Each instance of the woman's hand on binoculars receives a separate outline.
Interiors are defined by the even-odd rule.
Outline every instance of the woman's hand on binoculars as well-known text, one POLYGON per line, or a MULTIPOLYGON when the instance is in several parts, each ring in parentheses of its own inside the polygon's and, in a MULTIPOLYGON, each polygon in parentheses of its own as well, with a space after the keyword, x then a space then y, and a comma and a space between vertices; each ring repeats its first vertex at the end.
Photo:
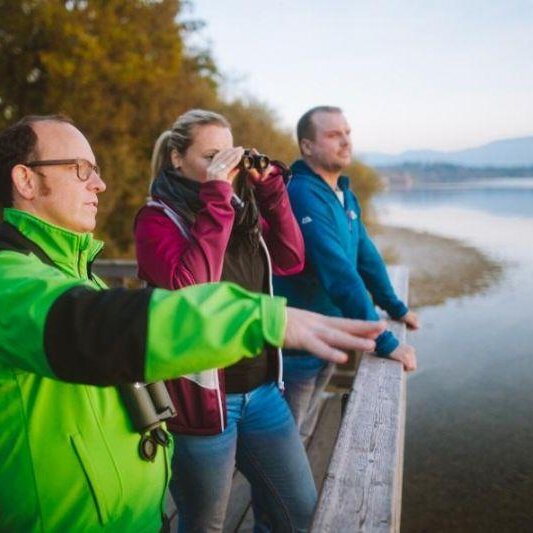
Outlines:
POLYGON ((228 149, 222 150, 214 156, 206 170, 207 176, 205 181, 219 180, 231 183, 240 170, 237 167, 244 153, 244 149, 241 147, 234 147, 228 149))
POLYGON ((274 168, 271 164, 267 168, 262 171, 261 172, 255 169, 250 169, 248 172, 249 177, 252 183, 258 183, 263 181, 270 175, 274 168))

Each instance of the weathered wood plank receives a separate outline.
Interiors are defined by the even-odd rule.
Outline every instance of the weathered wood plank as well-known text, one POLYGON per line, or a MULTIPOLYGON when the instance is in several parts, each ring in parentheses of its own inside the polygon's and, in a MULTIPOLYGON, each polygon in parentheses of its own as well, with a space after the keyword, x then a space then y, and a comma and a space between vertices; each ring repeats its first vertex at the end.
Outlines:
MULTIPOLYGON (((360 364, 342 422, 337 441, 318 504, 312 527, 313 532, 398 532, 400 526, 401 496, 405 415, 405 374, 400 363, 364 354, 360 364)), ((401 298, 407 301, 407 268, 397 267, 390 271, 391 280, 401 298)), ((405 326, 393 326, 401 339, 405 340, 405 326)))
POLYGON ((307 449, 308 456, 315 483, 318 491, 321 490, 323 483, 334 448, 341 420, 341 394, 330 394, 324 401, 317 424, 308 444, 307 449))

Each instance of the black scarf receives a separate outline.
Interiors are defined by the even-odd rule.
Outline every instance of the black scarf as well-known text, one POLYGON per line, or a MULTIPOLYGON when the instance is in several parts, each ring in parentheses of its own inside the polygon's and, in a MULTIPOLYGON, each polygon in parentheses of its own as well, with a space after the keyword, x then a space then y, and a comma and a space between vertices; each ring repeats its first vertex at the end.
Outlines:
MULTIPOLYGON (((199 197, 201 183, 182 176, 175 168, 167 167, 160 172, 151 185, 150 194, 152 198, 161 200, 168 205, 190 225, 194 224, 198 212, 202 209, 203 205, 199 197)), ((247 172, 240 172, 235 181, 236 190, 241 202, 231 202, 236 212, 236 216, 230 239, 229 248, 239 246, 243 243, 251 245, 253 249, 257 249, 259 245, 259 215, 252 186, 247 178, 247 172)))
POLYGON ((200 183, 182 176, 177 170, 171 167, 167 167, 160 172, 151 185, 150 192, 151 197, 155 199, 161 200, 192 225, 195 221, 197 212, 203 207, 199 197, 200 183))

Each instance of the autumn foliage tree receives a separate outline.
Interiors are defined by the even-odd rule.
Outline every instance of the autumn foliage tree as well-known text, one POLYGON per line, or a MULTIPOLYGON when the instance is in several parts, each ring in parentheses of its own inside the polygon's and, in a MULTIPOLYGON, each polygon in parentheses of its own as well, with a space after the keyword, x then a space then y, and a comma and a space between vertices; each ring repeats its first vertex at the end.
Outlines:
POLYGON ((298 154, 292 134, 279 128, 273 111, 260 102, 239 100, 227 103, 219 95, 220 76, 208 50, 191 51, 185 44, 189 35, 202 25, 197 21, 181 22, 184 2, 177 0, 0 0, 0 129, 27 114, 63 113, 73 118, 90 140, 102 169, 108 188, 102 197, 97 234, 107 241, 107 255, 132 255, 132 219, 147 194, 150 155, 154 141, 162 130, 168 128, 179 114, 192 107, 201 107, 223 112, 232 122, 236 142, 248 146, 254 146, 278 159, 290 161, 298 154))
POLYGON ((0 91, 2 119, 5 123, 29 113, 64 113, 73 118, 91 141, 103 170, 108 189, 103 198, 98 230, 116 251, 126 251, 131 243, 131 223, 135 210, 146 194, 151 143, 175 112, 190 105, 192 88, 201 96, 194 103, 202 104, 215 96, 216 90, 210 65, 200 65, 200 58, 188 56, 184 51, 183 36, 186 28, 175 21, 180 9, 179 0, 163 0, 158 2, 107 0, 65 1, 46 0, 42 1, 4 1, 0 3, 0 91))

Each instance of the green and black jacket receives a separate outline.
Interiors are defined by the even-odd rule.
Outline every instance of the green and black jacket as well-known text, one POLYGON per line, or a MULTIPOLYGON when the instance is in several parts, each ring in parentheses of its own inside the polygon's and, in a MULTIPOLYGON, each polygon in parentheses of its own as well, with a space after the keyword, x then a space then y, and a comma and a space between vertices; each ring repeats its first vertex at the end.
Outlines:
POLYGON ((164 453, 157 453, 154 462, 143 461, 138 454, 139 434, 134 431, 115 384, 166 379, 201 370, 233 364, 244 355, 256 355, 266 344, 281 345, 286 324, 284 300, 250 293, 232 284, 207 284, 178 291, 109 289, 91 271, 91 264, 103 246, 90 235, 70 232, 16 209, 4 209, 4 222, 0 227, 0 429, 0 531, 159 531, 169 466, 164 453))

